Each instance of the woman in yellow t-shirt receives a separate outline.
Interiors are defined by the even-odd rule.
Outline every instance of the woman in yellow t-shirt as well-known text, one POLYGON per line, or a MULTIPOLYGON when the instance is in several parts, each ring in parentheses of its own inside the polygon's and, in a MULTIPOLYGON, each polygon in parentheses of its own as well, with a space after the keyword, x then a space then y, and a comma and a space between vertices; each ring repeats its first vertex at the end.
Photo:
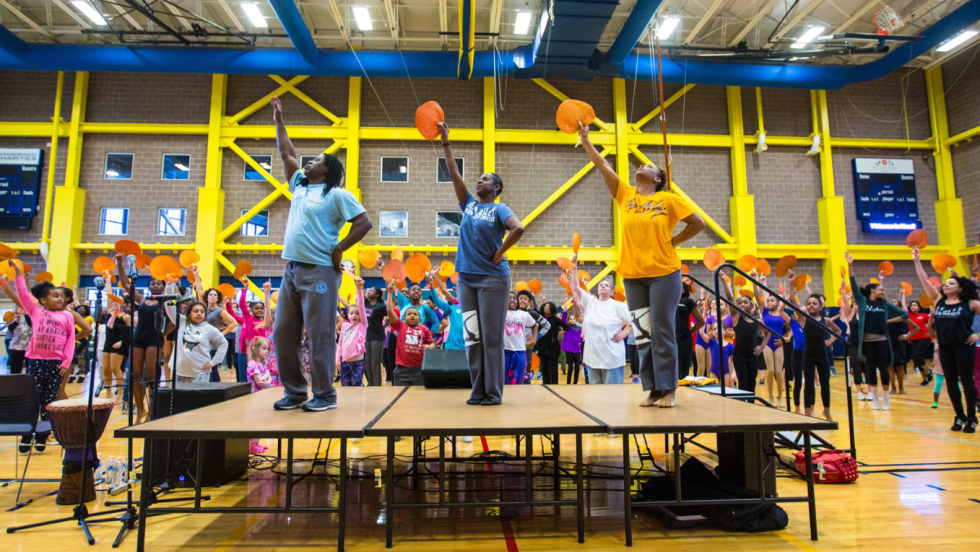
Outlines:
POLYGON ((580 125, 580 139, 591 160, 602 174, 610 193, 620 208, 622 227, 620 258, 617 273, 624 278, 624 285, 635 333, 640 363, 640 378, 644 390, 651 393, 639 406, 673 407, 676 403, 675 393, 678 381, 676 327, 676 311, 682 292, 681 262, 674 248, 697 235, 705 226, 704 221, 685 200, 665 190, 665 173, 652 164, 638 167, 635 174, 636 188, 622 179, 588 139, 588 127, 580 125), (674 236, 674 230, 680 220, 687 224, 674 236))

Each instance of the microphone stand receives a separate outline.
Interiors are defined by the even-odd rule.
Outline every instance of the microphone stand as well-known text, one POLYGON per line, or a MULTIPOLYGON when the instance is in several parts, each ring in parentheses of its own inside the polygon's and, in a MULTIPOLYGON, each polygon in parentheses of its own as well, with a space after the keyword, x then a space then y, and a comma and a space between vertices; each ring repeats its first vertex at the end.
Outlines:
MULTIPOLYGON (((113 546, 116 547, 127 529, 133 529, 136 514, 135 510, 130 511, 130 507, 108 510, 92 514, 88 510, 84 500, 86 488, 86 473, 89 468, 89 457, 96 463, 96 444, 94 440, 94 430, 93 401, 95 393, 95 355, 91 355, 88 361, 89 374, 88 389, 89 393, 86 409, 86 425, 79 491, 79 503, 74 507, 72 516, 21 526, 8 528, 6 533, 13 533, 20 530, 74 521, 82 528, 89 545, 94 545, 96 541, 92 535, 88 525, 105 521, 121 521, 123 525, 116 542, 113 546), (122 511, 124 515, 111 519, 95 519, 102 516, 114 515, 122 511)), ((105 283, 97 287, 97 306, 101 308, 102 300, 102 293, 105 283)), ((93 336, 94 343, 98 343, 98 324, 96 324, 93 336)), ((132 447, 132 439, 129 446, 132 447)))

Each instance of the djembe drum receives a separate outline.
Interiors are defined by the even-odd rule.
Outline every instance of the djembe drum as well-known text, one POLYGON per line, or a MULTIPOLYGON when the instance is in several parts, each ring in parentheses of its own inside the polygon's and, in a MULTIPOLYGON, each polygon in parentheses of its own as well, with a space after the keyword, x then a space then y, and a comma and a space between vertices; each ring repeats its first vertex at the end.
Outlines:
POLYGON ((92 399, 93 421, 92 447, 90 450, 87 469, 82 474, 82 462, 84 457, 85 447, 88 399, 79 398, 56 401, 51 403, 46 407, 55 437, 60 445, 65 449, 62 480, 57 494, 56 503, 62 505, 78 504, 82 478, 85 477, 85 491, 84 502, 94 501, 96 497, 94 485, 94 470, 97 466, 95 444, 101 437, 112 414, 113 404, 111 400, 98 398, 92 399))

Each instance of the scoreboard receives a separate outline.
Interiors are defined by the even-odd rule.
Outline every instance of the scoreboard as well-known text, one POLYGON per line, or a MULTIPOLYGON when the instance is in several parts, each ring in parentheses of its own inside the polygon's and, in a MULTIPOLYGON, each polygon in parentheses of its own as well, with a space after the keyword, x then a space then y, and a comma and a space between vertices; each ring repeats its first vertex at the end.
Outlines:
POLYGON ((11 229, 29 229, 38 209, 43 157, 43 149, 20 149, 0 148, 0 228, 11 229))
POLYGON ((912 159, 885 159, 857 158, 852 160, 856 201, 856 211, 864 232, 907 232, 921 227, 919 216, 913 163, 912 159))

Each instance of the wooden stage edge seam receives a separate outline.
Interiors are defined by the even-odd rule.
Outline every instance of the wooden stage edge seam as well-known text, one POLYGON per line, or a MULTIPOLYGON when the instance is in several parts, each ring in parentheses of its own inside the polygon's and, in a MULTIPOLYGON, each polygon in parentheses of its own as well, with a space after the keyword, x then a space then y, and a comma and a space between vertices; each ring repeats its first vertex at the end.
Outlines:
POLYGON ((366 425, 362 428, 362 432, 365 432, 371 429, 395 404, 410 388, 410 386, 405 386, 399 394, 378 414, 366 425))
POLYGON ((609 430, 611 426, 588 412, 580 408, 568 400, 563 396, 554 390, 547 384, 543 385, 547 390, 570 406, 577 410, 600 425, 609 430))

